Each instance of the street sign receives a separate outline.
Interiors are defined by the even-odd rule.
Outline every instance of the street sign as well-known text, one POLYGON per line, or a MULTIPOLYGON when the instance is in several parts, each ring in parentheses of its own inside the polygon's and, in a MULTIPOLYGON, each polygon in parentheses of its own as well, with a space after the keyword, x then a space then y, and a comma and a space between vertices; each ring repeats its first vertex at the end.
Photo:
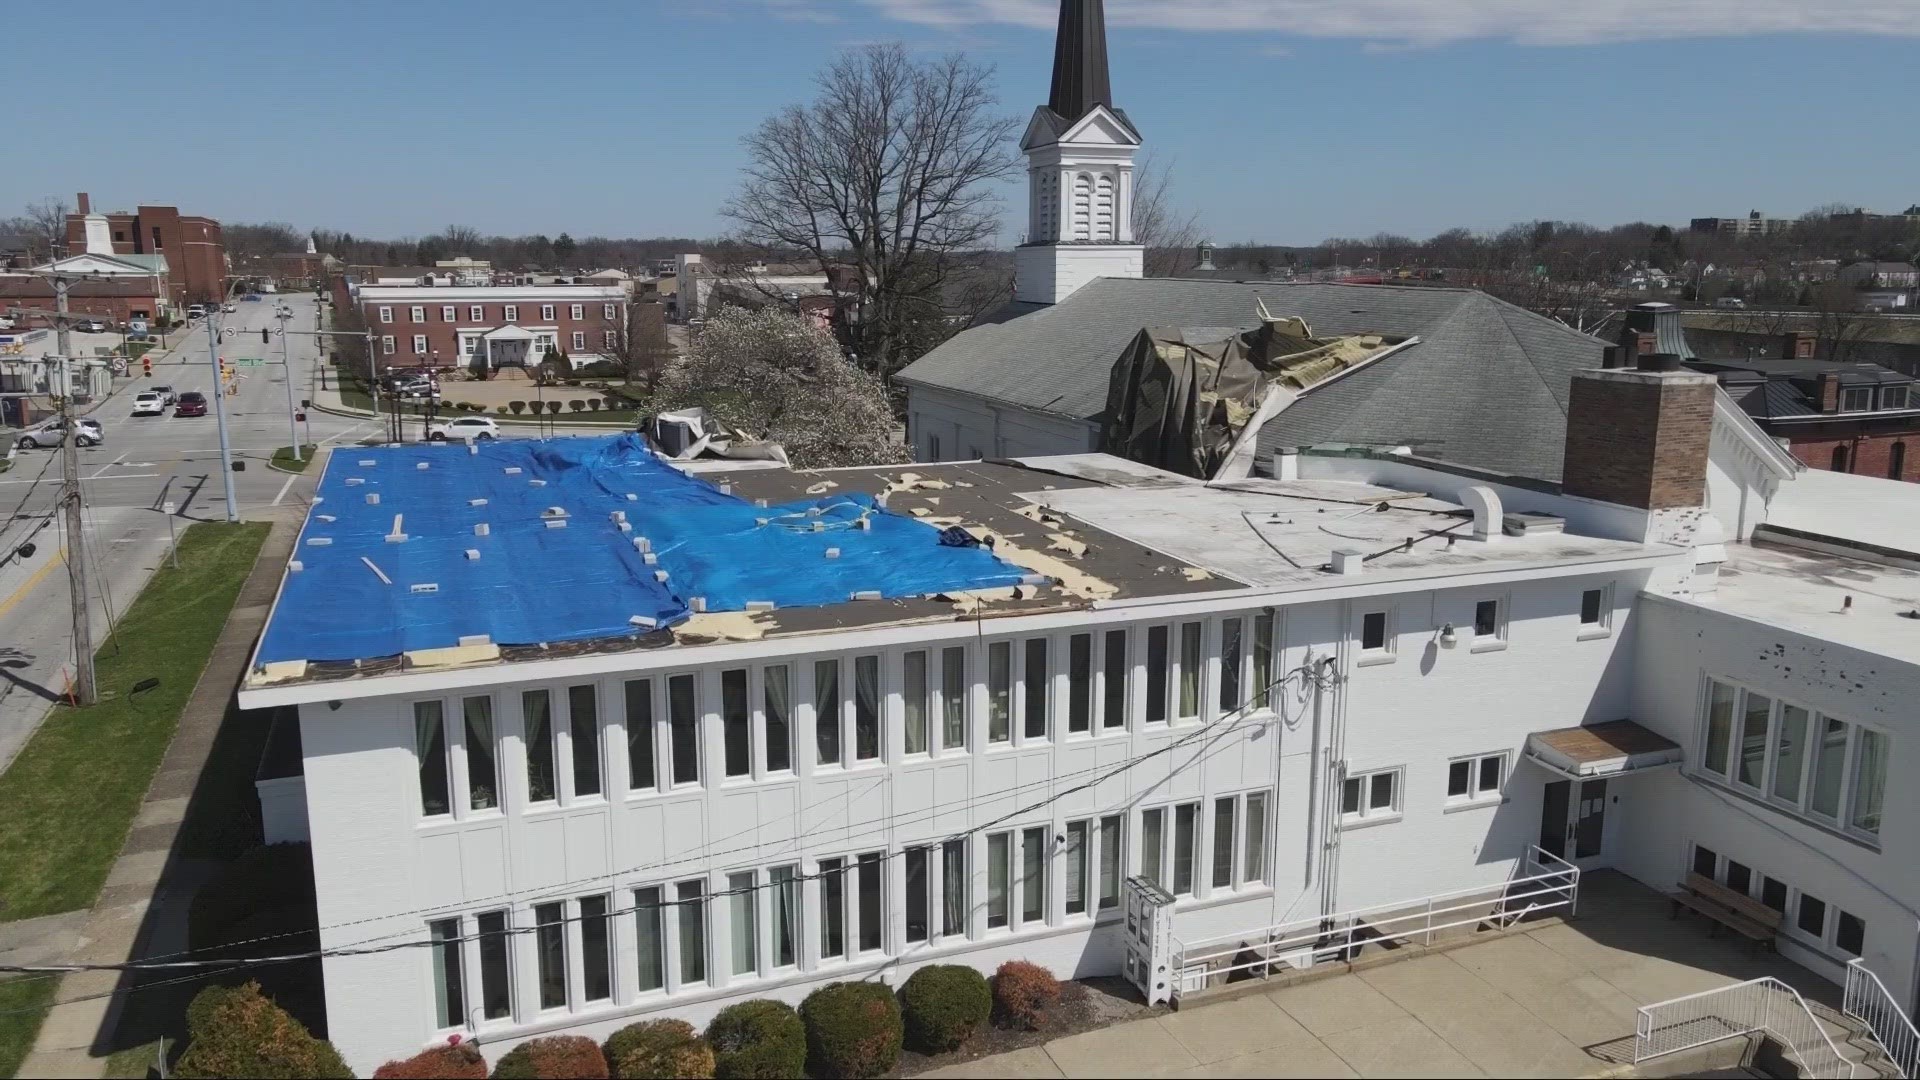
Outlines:
POLYGON ((238 366, 242 366, 255 367, 264 366, 266 362, 263 358, 255 357, 240 357, 231 362, 238 366))

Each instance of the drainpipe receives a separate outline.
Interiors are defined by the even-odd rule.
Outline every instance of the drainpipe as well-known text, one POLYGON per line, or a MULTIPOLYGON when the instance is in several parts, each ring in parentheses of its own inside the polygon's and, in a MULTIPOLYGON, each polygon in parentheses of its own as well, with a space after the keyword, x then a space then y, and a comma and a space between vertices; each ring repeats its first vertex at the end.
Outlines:
POLYGON ((1323 659, 1318 673, 1322 678, 1335 680, 1330 711, 1326 775, 1326 796, 1323 807, 1322 824, 1326 854, 1321 881, 1321 916, 1328 916, 1338 912, 1338 884, 1341 850, 1341 836, 1334 783, 1345 779, 1346 696, 1343 676, 1350 652, 1351 600, 1341 605, 1343 627, 1335 655, 1323 659))

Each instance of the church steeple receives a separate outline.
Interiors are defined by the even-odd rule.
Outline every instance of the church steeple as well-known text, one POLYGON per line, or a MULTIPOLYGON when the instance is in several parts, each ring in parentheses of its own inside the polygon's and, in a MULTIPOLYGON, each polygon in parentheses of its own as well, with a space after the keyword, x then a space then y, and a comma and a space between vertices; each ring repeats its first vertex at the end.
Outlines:
POLYGON ((1054 57, 1049 109, 1069 123, 1080 119, 1097 104, 1113 108, 1109 74, 1104 19, 1103 0, 1063 0, 1060 11, 1054 57))

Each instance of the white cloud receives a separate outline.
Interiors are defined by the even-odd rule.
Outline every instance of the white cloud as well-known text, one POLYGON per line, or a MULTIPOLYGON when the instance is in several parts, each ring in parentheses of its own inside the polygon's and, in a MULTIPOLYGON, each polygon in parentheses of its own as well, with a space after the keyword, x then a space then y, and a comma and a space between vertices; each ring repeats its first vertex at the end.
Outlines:
MULTIPOLYGON (((1769 34, 1847 34, 1920 36, 1920 3, 1910 0, 1359 0, 1107 0, 1109 25, 1184 31, 1270 33, 1408 46, 1430 46, 1477 39, 1501 40, 1527 45, 1580 45, 1667 39, 1736 37, 1769 34)), ((892 19, 939 27, 962 28, 998 23, 1050 30, 1057 20, 1058 0, 863 0, 892 19)))

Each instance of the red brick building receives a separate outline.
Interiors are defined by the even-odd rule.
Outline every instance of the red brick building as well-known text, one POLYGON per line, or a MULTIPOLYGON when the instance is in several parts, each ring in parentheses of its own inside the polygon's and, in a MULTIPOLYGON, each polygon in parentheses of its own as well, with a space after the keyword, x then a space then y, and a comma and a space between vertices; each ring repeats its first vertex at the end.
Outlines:
POLYGON ((580 366, 615 349, 626 323, 628 298, 620 286, 543 285, 502 287, 427 286, 351 286, 366 328, 374 334, 376 363, 381 367, 458 366, 478 371, 535 366, 548 354, 560 349, 580 366))
MULTIPOLYGON (((80 280, 72 283, 68 293, 69 310, 77 315, 91 316, 123 328, 131 317, 153 318, 159 307, 155 278, 139 277, 126 280, 80 280)), ((54 287, 50 280, 36 277, 6 275, 0 277, 0 314, 18 308, 51 310, 55 307, 54 287)), ((24 320, 22 325, 45 325, 47 320, 33 318, 24 320)))
POLYGON ((1810 360, 1811 335, 1788 335, 1775 358, 1692 360, 1690 367, 1715 374, 1724 390, 1771 436, 1784 440, 1796 458, 1811 468, 1913 481, 1920 480, 1920 391, 1913 377, 1872 363, 1810 360))
POLYGON ((166 260, 175 306, 221 299, 226 295, 229 265, 220 223, 208 217, 181 214, 177 207, 142 205, 133 211, 93 212, 88 193, 77 194, 77 212, 67 215, 67 254, 162 255, 166 260), (95 219, 90 237, 89 218, 95 219))

